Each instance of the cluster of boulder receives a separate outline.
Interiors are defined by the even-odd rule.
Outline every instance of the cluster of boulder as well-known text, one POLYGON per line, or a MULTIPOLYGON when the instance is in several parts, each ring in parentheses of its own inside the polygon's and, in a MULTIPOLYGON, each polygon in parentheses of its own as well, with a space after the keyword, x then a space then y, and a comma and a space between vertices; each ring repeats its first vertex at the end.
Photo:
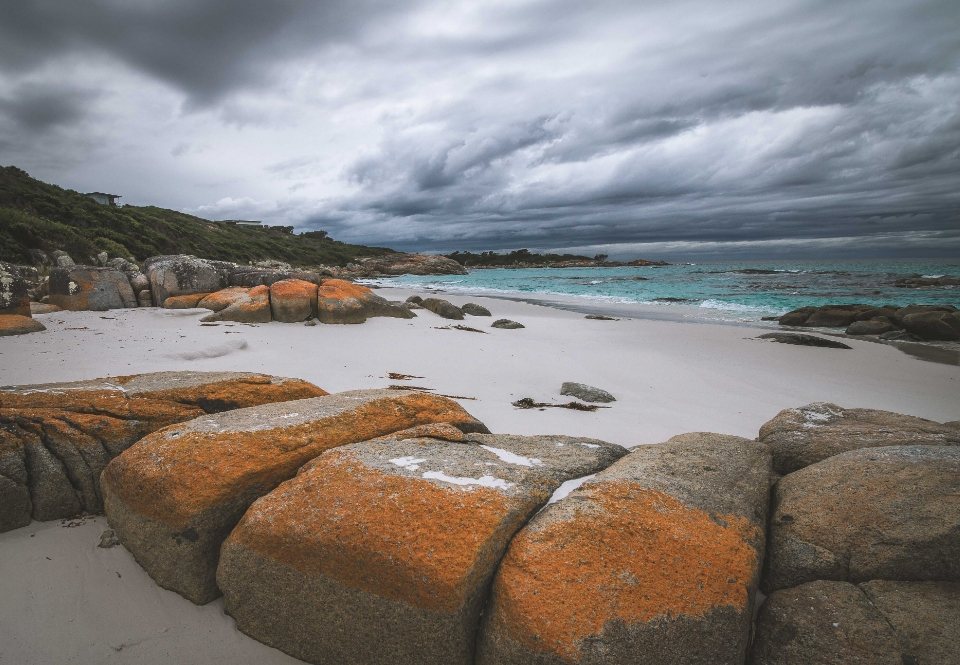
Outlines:
POLYGON ((783 315, 777 320, 782 326, 844 328, 847 335, 876 335, 885 340, 918 341, 923 340, 960 340, 960 311, 952 305, 924 305, 914 304, 902 307, 892 305, 878 306, 859 304, 830 304, 817 307, 813 306, 800 308, 783 315))
MULTIPOLYGON (((410 309, 426 309, 443 318, 454 320, 463 320, 466 315, 478 317, 492 317, 491 313, 487 308, 475 303, 466 303, 459 307, 446 300, 432 297, 425 298, 415 295, 407 298, 405 305, 410 309)), ((507 319, 498 319, 491 324, 492 328, 507 329, 520 329, 526 327, 518 322, 507 319)))
POLYGON ((163 374, 0 389, 0 530, 62 515, 70 506, 48 512, 51 497, 74 493, 73 510, 104 511, 117 538, 159 584, 201 604, 220 596, 239 629, 256 639, 312 663, 795 663, 947 663, 960 658, 960 423, 943 424, 893 413, 820 404, 783 411, 761 428, 758 440, 708 433, 687 434, 634 450, 584 437, 494 435, 455 402, 437 395, 408 391, 368 390, 329 394, 305 382, 255 375, 163 374))
MULTIPOLYGON (((393 255, 364 260, 348 269, 296 270, 281 262, 261 262, 248 266, 184 255, 157 256, 146 260, 142 267, 123 258, 98 257, 99 266, 77 265, 64 252, 55 257, 45 256, 47 274, 44 278, 36 268, 0 263, 0 335, 26 333, 45 329, 30 313, 45 313, 58 310, 91 311, 137 307, 204 308, 213 312, 203 322, 234 321, 249 323, 318 321, 322 323, 361 323, 374 316, 413 318, 415 309, 427 309, 444 318, 463 320, 464 315, 491 316, 489 310, 471 302, 460 308, 443 299, 411 297, 406 303, 391 302, 376 295, 370 288, 332 276, 336 273, 359 275, 427 271, 440 272, 463 268, 448 258, 417 255, 393 255)), ((521 324, 503 318, 492 325, 499 328, 523 328, 521 324)))

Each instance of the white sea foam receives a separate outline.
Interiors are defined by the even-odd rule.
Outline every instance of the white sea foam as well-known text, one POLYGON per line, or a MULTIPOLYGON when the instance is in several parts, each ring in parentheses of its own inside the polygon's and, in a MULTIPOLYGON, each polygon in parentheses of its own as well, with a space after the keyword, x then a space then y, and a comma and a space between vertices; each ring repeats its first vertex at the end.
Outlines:
MULTIPOLYGON (((703 301, 699 305, 700 308, 723 310, 737 312, 761 312, 782 311, 766 307, 727 302, 713 299, 708 299, 703 301)), ((781 310, 785 313, 788 310, 781 310)))

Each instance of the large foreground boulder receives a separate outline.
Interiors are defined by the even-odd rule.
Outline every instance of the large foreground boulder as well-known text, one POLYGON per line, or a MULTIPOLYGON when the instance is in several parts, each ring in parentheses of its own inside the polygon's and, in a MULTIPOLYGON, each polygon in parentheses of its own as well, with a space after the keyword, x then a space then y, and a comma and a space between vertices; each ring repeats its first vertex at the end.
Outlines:
POLYGON ((960 448, 940 446, 895 446, 855 450, 837 455, 783 477, 776 485, 770 530, 768 571, 764 581, 767 589, 781 589, 820 579, 858 582, 874 579, 919 580, 960 580, 960 458, 960 448))
POLYGON ((324 395, 324 390, 300 380, 237 372, 164 372, 63 383, 0 387, 0 532, 25 525, 32 519, 47 520, 72 516, 81 511, 101 512, 100 473, 109 461, 140 438, 162 427, 207 414, 236 408, 324 395))
POLYGON ((513 540, 495 578, 491 603, 480 640, 478 663, 483 665, 601 663, 741 664, 745 658, 763 553, 770 461, 767 447, 738 437, 715 434, 689 434, 655 446, 641 446, 561 500, 546 507, 513 540))
POLYGON ((161 304, 170 296, 197 293, 210 293, 227 287, 229 272, 237 267, 227 262, 199 258, 189 255, 166 255, 148 258, 144 263, 144 271, 149 281, 154 303, 161 304))
POLYGON ((279 484, 295 475, 300 466, 327 450, 342 445, 366 440, 419 425, 447 422, 465 431, 485 431, 485 427, 450 399, 421 393, 383 390, 367 390, 239 410, 194 420, 147 436, 111 462, 101 477, 106 515, 121 541, 157 583, 201 605, 219 596, 215 575, 220 545, 252 502, 272 490, 279 484))
POLYGON ((759 615, 751 662, 755 665, 832 665, 840 663, 852 665, 938 665, 960 662, 960 584, 953 582, 907 582, 876 580, 857 585, 845 582, 815 581, 794 588, 776 591, 767 599, 759 615))
POLYGON ((49 302, 65 310, 80 311, 104 311, 110 309, 137 307, 137 300, 126 274, 112 268, 83 266, 73 266, 68 268, 58 267, 51 269, 49 276, 49 302))
POLYGON ((375 294, 367 287, 344 280, 336 279, 326 279, 318 289, 317 315, 320 323, 345 324, 356 324, 365 322, 368 318, 382 316, 400 318, 414 318, 416 315, 408 309, 399 304, 393 303, 375 294))
POLYGON ((31 316, 30 305, 30 300, 27 281, 22 274, 20 266, 0 261, 0 315, 18 315, 27 317, 31 316))
POLYGON ((523 437, 499 435, 469 435, 456 443, 429 438, 367 442, 338 448, 315 459, 301 473, 252 505, 223 546, 218 574, 227 609, 243 632, 308 662, 366 665, 408 664, 472 665, 475 638, 489 581, 512 536, 564 481, 596 472, 626 453, 622 447, 598 441, 559 436, 523 437))
POLYGON ((759 613, 757 632, 752 650, 751 665, 904 665, 896 638, 889 624, 861 590, 853 584, 833 581, 815 581, 798 587, 776 591, 766 600, 759 613))
POLYGON ((960 582, 905 582, 882 580, 875 580, 858 585, 895 632, 900 647, 902 662, 920 665, 933 665, 945 663, 960 663, 960 582))
POLYGON ((873 409, 847 409, 831 403, 813 403, 802 407, 783 410, 759 429, 759 440, 771 447, 775 472, 786 474, 845 451, 862 448, 907 445, 960 445, 960 431, 946 425, 917 417, 873 409))
POLYGON ((21 335, 46 330, 45 326, 38 321, 29 316, 25 316, 14 314, 0 314, 0 337, 7 336, 21 335))

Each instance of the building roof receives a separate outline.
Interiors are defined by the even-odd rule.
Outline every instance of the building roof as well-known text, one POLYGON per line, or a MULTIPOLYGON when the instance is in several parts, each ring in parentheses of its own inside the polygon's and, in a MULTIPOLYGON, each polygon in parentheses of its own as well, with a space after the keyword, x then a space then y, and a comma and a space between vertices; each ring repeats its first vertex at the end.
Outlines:
POLYGON ((121 195, 116 194, 112 194, 101 192, 88 192, 83 194, 86 196, 99 195, 114 198, 121 198, 121 195))

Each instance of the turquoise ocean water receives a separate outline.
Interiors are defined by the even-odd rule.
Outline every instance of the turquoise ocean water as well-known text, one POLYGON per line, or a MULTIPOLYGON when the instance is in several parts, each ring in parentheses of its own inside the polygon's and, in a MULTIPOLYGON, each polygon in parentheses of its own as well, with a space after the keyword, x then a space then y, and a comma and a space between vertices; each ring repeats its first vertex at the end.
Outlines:
POLYGON ((380 285, 478 295, 517 297, 571 296, 594 309, 607 303, 615 311, 617 305, 641 303, 662 307, 665 315, 673 308, 689 313, 697 308, 708 318, 747 321, 778 314, 803 306, 837 303, 895 304, 926 303, 948 304, 960 307, 960 286, 916 289, 894 287, 895 279, 910 276, 960 276, 960 261, 941 260, 875 260, 845 261, 748 261, 713 263, 682 263, 661 267, 508 269, 473 270, 466 276, 404 276, 374 281, 380 285))

